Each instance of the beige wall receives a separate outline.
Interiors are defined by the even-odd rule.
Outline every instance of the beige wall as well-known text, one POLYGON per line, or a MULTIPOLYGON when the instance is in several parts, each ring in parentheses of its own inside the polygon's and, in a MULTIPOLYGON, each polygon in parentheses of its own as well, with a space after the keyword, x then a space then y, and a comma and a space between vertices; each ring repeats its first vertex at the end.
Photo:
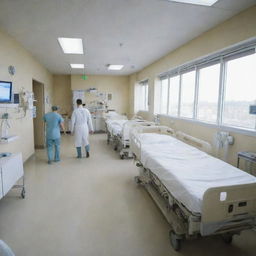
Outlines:
MULTIPOLYGON (((32 90, 32 78, 44 84, 45 92, 45 96, 49 96, 50 102, 52 97, 52 75, 29 53, 18 43, 4 32, 0 31, 0 80, 13 81, 13 91, 18 93, 22 87, 31 92, 32 90), (16 73, 14 76, 10 76, 8 72, 8 65, 13 65, 16 69, 16 73)), ((11 116, 10 122, 11 128, 9 132, 10 135, 18 135, 19 139, 8 144, 0 144, 0 152, 22 152, 24 161, 30 157, 34 152, 33 123, 29 110, 26 117, 22 119, 22 112, 18 114, 16 109, 7 109, 11 116)), ((45 111, 50 110, 50 104, 45 104, 45 111)), ((0 108, 0 116, 6 109, 0 108)))
MULTIPOLYGON (((96 88, 100 92, 112 93, 112 99, 109 103, 109 109, 114 109, 121 114, 125 113, 127 114, 129 110, 129 76, 91 76, 89 75, 87 80, 83 80, 80 75, 71 75, 71 86, 72 90, 86 90, 90 88, 96 88)), ((86 102, 92 100, 91 95, 87 94, 86 102)))
MULTIPOLYGON (((255 6, 237 15, 198 37, 172 52, 146 68, 130 77, 130 81, 129 88, 131 97, 130 102, 134 102, 133 94, 135 82, 147 78, 150 80, 149 85, 149 98, 150 102, 148 119, 152 119, 154 111, 154 90, 157 76, 161 73, 198 58, 209 54, 256 36, 256 6, 255 6)), ((197 137, 202 138, 212 143, 216 130, 216 128, 205 126, 200 124, 182 120, 172 120, 169 118, 163 117, 161 120, 163 124, 166 124, 174 127, 175 129, 180 130, 197 137)), ((256 151, 256 137, 252 136, 248 136, 232 132, 231 134, 235 137, 235 144, 229 148, 228 161, 229 162, 235 165, 236 161, 236 153, 243 150, 256 151)), ((132 116, 134 110, 132 106, 130 109, 130 113, 132 116)))
POLYGON ((56 105, 60 107, 59 112, 61 114, 66 114, 69 116, 71 115, 72 111, 72 100, 71 81, 71 76, 69 75, 54 75, 53 78, 53 96, 54 94, 53 101, 53 105, 56 105))

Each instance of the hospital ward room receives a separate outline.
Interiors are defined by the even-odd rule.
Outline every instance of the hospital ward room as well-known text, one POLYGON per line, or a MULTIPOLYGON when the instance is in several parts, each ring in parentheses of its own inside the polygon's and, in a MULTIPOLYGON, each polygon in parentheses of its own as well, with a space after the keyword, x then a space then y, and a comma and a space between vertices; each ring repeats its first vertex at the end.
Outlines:
POLYGON ((256 0, 31 0, 0 0, 0 256, 224 256, 256 256, 256 0))

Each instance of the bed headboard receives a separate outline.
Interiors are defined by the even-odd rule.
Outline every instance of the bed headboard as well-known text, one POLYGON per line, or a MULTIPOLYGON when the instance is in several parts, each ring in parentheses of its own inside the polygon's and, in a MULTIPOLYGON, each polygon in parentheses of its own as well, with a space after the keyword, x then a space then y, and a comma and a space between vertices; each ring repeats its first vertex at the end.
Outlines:
POLYGON ((177 131, 176 134, 176 138, 177 138, 185 143, 197 148, 202 151, 207 152, 205 153, 211 154, 212 152, 212 148, 211 144, 203 140, 199 139, 187 134, 180 131, 177 131))

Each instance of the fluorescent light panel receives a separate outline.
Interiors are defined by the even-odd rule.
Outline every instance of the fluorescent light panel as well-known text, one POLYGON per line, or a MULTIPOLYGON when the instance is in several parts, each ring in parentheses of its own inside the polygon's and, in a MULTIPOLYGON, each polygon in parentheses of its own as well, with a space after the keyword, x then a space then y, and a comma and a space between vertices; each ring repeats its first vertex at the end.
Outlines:
POLYGON ((81 38, 58 38, 59 43, 62 49, 65 54, 83 54, 83 43, 81 38))
POLYGON ((84 64, 70 64, 71 68, 76 69, 84 69, 84 64))
POLYGON ((120 70, 125 66, 123 65, 115 65, 109 64, 108 66, 108 70, 120 70))
POLYGON ((217 2, 219 0, 169 0, 167 1, 174 2, 185 3, 189 4, 200 5, 211 6, 217 2))

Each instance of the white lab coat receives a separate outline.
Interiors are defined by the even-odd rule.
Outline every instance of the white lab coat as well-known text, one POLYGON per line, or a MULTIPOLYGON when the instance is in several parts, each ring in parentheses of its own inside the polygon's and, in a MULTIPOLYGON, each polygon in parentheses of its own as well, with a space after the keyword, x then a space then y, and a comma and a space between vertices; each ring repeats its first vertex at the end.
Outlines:
POLYGON ((73 111, 71 119, 71 132, 74 132, 75 138, 75 146, 78 147, 84 147, 89 144, 89 140, 88 139, 90 130, 91 131, 93 131, 92 121, 91 119, 91 115, 89 111, 81 106, 78 107, 78 108, 73 111))

